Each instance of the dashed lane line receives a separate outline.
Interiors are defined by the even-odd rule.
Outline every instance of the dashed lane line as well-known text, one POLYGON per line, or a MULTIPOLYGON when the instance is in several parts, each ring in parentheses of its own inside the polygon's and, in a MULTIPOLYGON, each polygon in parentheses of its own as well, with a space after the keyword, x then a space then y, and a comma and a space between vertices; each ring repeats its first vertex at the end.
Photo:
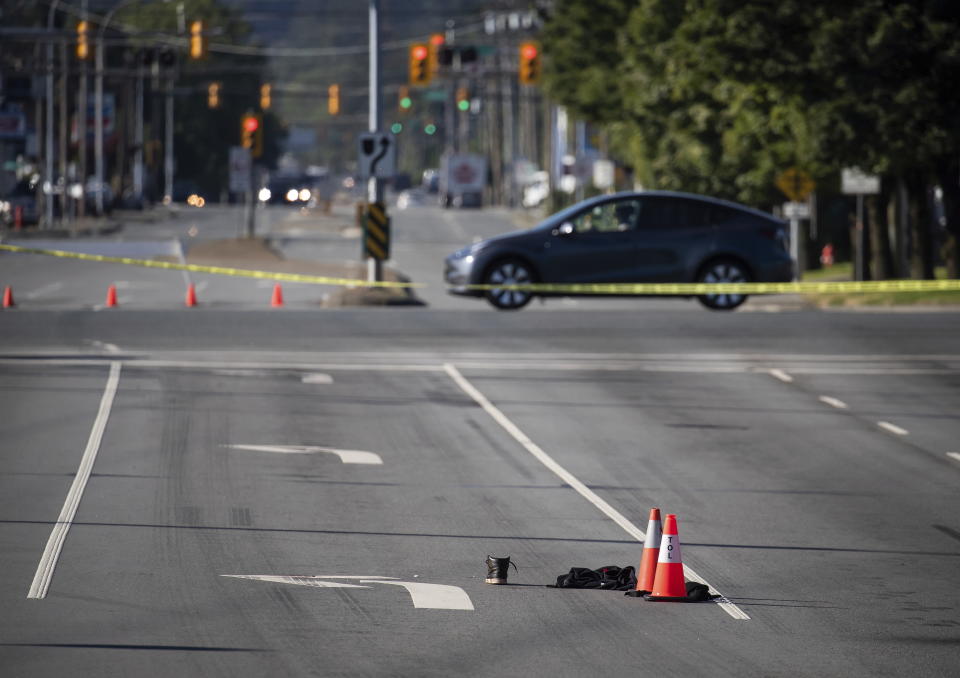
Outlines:
POLYGON ((769 369, 769 374, 779 380, 785 383, 791 383, 794 381, 793 377, 784 371, 780 369, 769 369))
POLYGON ((836 398, 821 395, 819 398, 820 401, 837 409, 841 409, 845 410, 848 409, 848 405, 844 402, 836 398))
MULTIPOLYGON (((535 443, 483 394, 468 381, 452 363, 444 363, 444 369, 453 381, 479 405, 535 458, 635 539, 642 544, 645 540, 645 533, 589 488, 581 481, 557 462, 535 443)), ((749 620, 750 618, 745 612, 717 591, 707 582, 689 567, 685 565, 685 573, 687 578, 706 585, 714 595, 719 595, 715 602, 731 617, 738 620, 749 620)))
POLYGON ((889 432, 899 436, 905 436, 909 434, 909 431, 893 424, 889 422, 883 421, 878 421, 877 424, 879 427, 889 432))

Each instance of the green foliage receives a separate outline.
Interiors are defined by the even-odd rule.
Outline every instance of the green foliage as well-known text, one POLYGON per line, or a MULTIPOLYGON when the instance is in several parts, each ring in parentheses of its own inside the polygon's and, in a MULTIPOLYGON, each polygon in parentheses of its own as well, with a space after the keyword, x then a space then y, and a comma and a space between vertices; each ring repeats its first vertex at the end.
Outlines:
POLYGON ((849 3, 832 0, 656 0, 618 1, 560 0, 545 29, 546 83, 553 98, 587 120, 607 125, 615 155, 637 168, 638 177, 648 187, 692 190, 765 206, 783 200, 773 187, 776 174, 791 166, 802 167, 818 178, 834 175, 840 167, 855 165, 881 173, 930 172, 939 159, 960 154, 960 13, 945 1, 867 0, 849 3))

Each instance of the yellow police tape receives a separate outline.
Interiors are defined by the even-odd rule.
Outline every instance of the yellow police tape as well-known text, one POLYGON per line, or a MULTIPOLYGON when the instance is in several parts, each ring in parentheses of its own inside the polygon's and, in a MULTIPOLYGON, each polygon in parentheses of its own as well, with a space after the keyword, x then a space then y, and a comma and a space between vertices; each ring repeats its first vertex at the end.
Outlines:
POLYGON ((0 250, 28 254, 42 255, 90 261, 131 265, 151 268, 273 280, 328 285, 360 287, 399 288, 423 287, 422 283, 382 281, 367 281, 358 279, 275 272, 225 267, 188 264, 130 258, 78 253, 58 250, 37 249, 5 244, 0 244, 0 250))
MULTIPOLYGON (((591 295, 628 295, 649 296, 662 295, 693 296, 709 294, 838 294, 848 293, 960 291, 960 279, 939 280, 894 280, 872 281, 748 283, 634 283, 570 284, 550 283, 453 285, 453 289, 485 291, 494 289, 524 291, 533 293, 591 295)), ((36 249, 0 243, 0 251, 6 251, 171 270, 284 281, 341 286, 395 288, 423 288, 426 284, 411 282, 370 281, 348 278, 342 278, 168 262, 77 253, 59 250, 36 249)))

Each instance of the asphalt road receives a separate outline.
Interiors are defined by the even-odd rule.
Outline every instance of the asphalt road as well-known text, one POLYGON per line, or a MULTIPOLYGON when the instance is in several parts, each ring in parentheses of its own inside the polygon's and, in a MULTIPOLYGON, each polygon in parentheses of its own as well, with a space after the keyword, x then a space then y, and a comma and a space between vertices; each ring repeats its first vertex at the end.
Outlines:
MULTIPOLYGON (((3 255, 3 278, 20 280, 25 294, 59 282, 58 291, 31 297, 0 315, 0 661, 3 676, 103 675, 532 676, 943 676, 955 674, 960 643, 960 492, 960 313, 802 311, 711 313, 685 301, 593 300, 498 314, 479 302, 441 297, 425 308, 322 310, 305 299, 275 312, 242 297, 249 282, 225 283, 197 309, 179 308, 184 283, 167 273, 129 268, 130 295, 120 308, 96 311, 82 296, 117 273, 105 265, 59 269, 61 262, 3 255), (697 605, 648 603, 613 592, 546 588, 570 568, 637 565, 649 508, 678 514, 684 564, 725 598, 697 605), (518 566, 506 586, 484 585, 486 555, 511 556, 518 566)), ((397 243, 397 257, 421 281, 434 254, 460 238, 456 224, 482 232, 504 225, 503 214, 424 211, 397 243)), ((357 243, 341 234, 300 232, 284 221, 284 252, 332 258, 357 243)), ((179 222, 128 230, 112 247, 141 249, 190 238, 190 225, 179 222)), ((211 210, 199 230, 225 234, 232 226, 211 210)))
POLYGON ((0 658, 6 675, 598 675, 949 675, 955 670, 960 626, 955 578, 960 560, 960 462, 946 453, 959 452, 960 372, 957 314, 764 314, 560 312, 538 315, 400 309, 313 312, 25 312, 0 315, 0 440, 0 567, 3 577, 0 658), (731 606, 646 603, 608 591, 569 591, 543 587, 574 566, 636 565, 649 507, 678 513, 684 562, 729 599, 731 606), (519 566, 506 587, 484 585, 486 554, 510 555, 519 566), (92 448, 96 455, 73 518, 61 515, 92 448), (43 555, 59 518, 70 526, 53 568, 43 555), (377 454, 381 464, 347 463, 344 450, 377 454), (46 596, 27 599, 40 571, 50 574, 46 596))

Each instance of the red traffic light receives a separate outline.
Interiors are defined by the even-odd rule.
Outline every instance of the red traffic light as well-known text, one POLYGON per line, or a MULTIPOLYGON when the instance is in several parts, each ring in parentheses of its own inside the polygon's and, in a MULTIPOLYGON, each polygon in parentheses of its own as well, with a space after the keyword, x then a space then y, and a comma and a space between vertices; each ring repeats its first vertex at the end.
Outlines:
POLYGON ((439 33, 435 33, 430 36, 430 43, 435 46, 439 46, 445 44, 445 39, 444 35, 439 33))
POLYGON ((532 60, 536 58, 538 54, 538 50, 536 46, 528 43, 524 45, 521 49, 521 54, 524 59, 528 60, 532 60))
POLYGON ((246 116, 243 121, 243 127, 245 131, 250 132, 256 132, 259 127, 259 121, 256 117, 252 116, 246 116))
POLYGON ((412 55, 415 59, 420 60, 426 59, 428 55, 428 51, 426 46, 422 45, 416 45, 412 51, 412 55))

